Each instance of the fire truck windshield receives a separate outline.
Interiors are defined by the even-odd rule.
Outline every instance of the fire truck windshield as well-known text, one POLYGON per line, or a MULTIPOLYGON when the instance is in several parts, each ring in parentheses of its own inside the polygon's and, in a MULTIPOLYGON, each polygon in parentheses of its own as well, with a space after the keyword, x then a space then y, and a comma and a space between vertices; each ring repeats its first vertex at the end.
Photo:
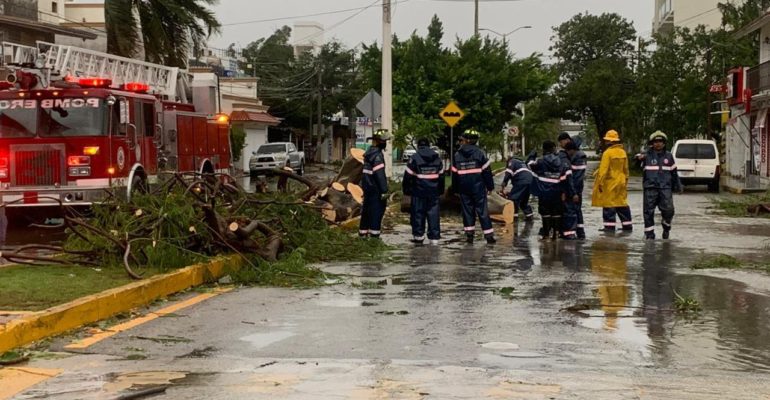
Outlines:
POLYGON ((16 138, 40 136, 47 137, 96 136, 106 134, 106 121, 107 107, 103 99, 95 98, 57 98, 53 99, 16 99, 10 100, 0 99, 0 138, 16 138))

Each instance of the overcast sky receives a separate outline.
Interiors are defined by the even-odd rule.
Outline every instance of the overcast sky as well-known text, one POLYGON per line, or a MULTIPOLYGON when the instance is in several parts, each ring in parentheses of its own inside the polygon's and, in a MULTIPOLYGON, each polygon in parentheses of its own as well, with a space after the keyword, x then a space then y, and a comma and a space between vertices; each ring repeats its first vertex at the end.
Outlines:
MULTIPOLYGON (((242 47, 254 40, 269 35, 278 28, 296 21, 316 21, 327 27, 326 39, 337 38, 351 48, 361 43, 381 42, 381 0, 222 0, 214 9, 223 25, 223 34, 210 40, 212 47, 224 48, 232 42, 242 47), (328 15, 235 25, 226 25, 240 22, 288 17, 364 7, 373 5, 370 9, 340 12, 328 15)), ((526 56, 534 52, 547 54, 553 27, 581 12, 595 13, 615 12, 634 22, 638 34, 650 36, 655 0, 482 0, 480 7, 480 27, 506 33, 520 26, 531 25, 532 29, 521 30, 508 37, 511 50, 520 56, 526 56)), ((446 44, 451 44, 455 37, 468 38, 473 32, 473 0, 391 0, 398 3, 394 5, 393 32, 401 37, 409 36, 414 29, 423 36, 433 14, 437 14, 444 24, 446 44)))

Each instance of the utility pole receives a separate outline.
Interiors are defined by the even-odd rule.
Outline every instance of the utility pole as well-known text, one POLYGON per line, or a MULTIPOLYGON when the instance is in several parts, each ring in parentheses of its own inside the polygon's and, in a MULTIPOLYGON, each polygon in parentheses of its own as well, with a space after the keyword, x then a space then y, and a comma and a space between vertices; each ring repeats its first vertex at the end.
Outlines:
MULTIPOLYGON (((382 100, 381 123, 381 128, 392 134, 393 127, 392 120, 392 48, 391 19, 391 0, 383 0, 383 37, 382 60, 382 100)), ((386 166, 386 175, 392 178, 392 140, 387 142, 387 146, 384 155, 386 166)))
POLYGON ((324 161, 323 152, 323 147, 318 144, 323 142, 322 115, 322 69, 320 65, 318 65, 317 70, 318 78, 317 76, 318 82, 317 115, 316 140, 316 151, 319 156, 321 156, 320 161, 324 161))
POLYGON ((479 0, 475 0, 474 29, 474 35, 478 36, 479 34, 479 0))
MULTIPOLYGON (((706 135, 705 139, 712 139, 712 129, 711 122, 712 118, 711 111, 712 104, 711 103, 711 91, 707 89, 706 94, 706 117, 707 115, 706 124, 706 135)), ((706 69, 708 75, 710 71, 712 60, 712 49, 708 48, 706 55, 706 69)), ((707 75, 709 80, 709 86, 711 83, 711 76, 707 75)))

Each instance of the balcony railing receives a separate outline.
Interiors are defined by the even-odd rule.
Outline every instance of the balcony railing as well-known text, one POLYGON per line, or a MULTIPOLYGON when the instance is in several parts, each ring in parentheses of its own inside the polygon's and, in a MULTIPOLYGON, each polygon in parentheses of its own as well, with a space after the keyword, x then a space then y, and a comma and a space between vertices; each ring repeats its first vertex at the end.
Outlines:
POLYGON ((766 90, 770 90, 770 61, 768 61, 749 69, 747 73, 747 87, 755 94, 766 90))

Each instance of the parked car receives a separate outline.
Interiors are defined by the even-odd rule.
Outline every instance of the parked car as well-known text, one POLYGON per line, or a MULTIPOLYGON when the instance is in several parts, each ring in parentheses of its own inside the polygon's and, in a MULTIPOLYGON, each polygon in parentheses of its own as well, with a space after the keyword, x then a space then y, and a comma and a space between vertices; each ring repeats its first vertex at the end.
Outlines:
POLYGON ((720 188, 720 163, 718 147, 713 140, 705 140, 688 139, 677 141, 672 150, 676 163, 678 173, 683 185, 707 185, 710 192, 719 192, 720 188))
MULTIPOLYGON (((413 155, 417 153, 417 150, 410 146, 404 151, 404 152, 402 156, 402 161, 404 162, 408 162, 413 155)), ((446 152, 442 149, 436 146, 431 146, 431 149, 435 151, 439 156, 442 160, 446 158, 446 152)))
POLYGON ((305 155, 303 151, 298 151, 293 143, 287 142, 277 142, 262 145, 256 150, 250 158, 249 163, 250 174, 254 176, 267 174, 271 170, 279 168, 288 167, 292 168, 298 175, 304 175, 305 159, 305 155))
POLYGON ((404 150, 402 157, 402 161, 405 162, 409 162, 410 159, 412 155, 416 154, 417 150, 414 147, 410 146, 404 150))

